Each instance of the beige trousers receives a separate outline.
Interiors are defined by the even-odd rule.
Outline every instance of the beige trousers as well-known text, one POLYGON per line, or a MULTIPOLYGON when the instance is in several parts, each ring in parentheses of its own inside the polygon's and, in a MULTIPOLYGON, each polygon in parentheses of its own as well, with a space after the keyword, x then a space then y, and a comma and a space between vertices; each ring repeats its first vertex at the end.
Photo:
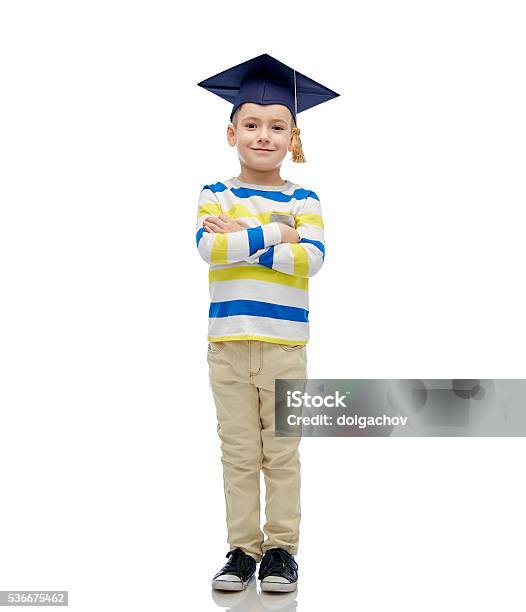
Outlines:
POLYGON ((209 378, 215 402, 218 424, 217 428, 221 444, 228 541, 231 549, 239 547, 259 561, 266 550, 275 547, 280 547, 292 554, 297 554, 301 513, 300 502, 300 462, 298 448, 301 437, 274 437, 275 411, 274 379, 279 378, 307 378, 306 345, 290 346, 254 340, 209 342, 208 347, 209 378), (263 473, 265 484, 265 522, 262 533, 260 526, 260 469, 263 473))

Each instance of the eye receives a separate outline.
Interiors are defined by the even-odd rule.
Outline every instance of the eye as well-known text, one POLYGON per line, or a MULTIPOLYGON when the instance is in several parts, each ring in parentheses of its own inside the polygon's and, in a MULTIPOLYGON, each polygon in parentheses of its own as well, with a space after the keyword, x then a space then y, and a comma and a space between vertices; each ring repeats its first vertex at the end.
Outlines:
POLYGON ((280 126, 274 126, 275 129, 283 131, 282 130, 284 129, 280 126))
POLYGON ((244 127, 248 127, 249 128, 253 126, 255 127, 257 125, 254 123, 248 123, 244 125, 246 126, 244 127))

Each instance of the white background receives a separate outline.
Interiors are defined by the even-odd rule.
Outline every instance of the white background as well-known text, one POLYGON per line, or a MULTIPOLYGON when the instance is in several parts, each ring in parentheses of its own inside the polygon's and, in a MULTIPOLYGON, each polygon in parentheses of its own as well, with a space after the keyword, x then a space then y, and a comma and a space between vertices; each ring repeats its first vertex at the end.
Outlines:
MULTIPOLYGON (((208 581, 226 560, 227 545, 219 442, 206 362, 208 297, 207 268, 195 248, 195 215, 201 186, 239 174, 236 152, 225 141, 231 105, 195 85, 202 79, 265 52, 340 93, 340 97, 298 116, 308 164, 284 162, 281 175, 319 193, 326 226, 327 254, 323 270, 311 280, 310 378, 525 378, 524 222, 526 141, 525 24, 521 2, 450 2, 260 3, 3 1, 0 7, 1 214, 0 231, 0 589, 69 589, 71 610, 217 610, 208 581)), ((281 609, 314 610, 524 610, 524 529, 524 438, 305 439, 302 443, 302 523, 298 598, 281 609)), ((275 609, 280 603, 256 598, 250 610, 275 609)))

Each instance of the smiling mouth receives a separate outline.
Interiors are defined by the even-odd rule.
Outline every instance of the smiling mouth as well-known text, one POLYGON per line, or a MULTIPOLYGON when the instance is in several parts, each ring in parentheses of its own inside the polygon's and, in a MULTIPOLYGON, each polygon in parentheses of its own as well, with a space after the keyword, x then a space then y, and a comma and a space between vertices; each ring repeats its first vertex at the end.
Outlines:
POLYGON ((251 150, 260 151, 271 152, 275 150, 265 149, 253 149, 251 150))

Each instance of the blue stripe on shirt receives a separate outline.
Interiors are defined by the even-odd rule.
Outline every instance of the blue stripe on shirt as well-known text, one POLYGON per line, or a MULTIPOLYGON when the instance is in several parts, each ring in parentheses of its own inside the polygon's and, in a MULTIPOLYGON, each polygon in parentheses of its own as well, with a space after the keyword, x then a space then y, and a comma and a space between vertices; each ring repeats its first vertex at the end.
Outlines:
POLYGON ((202 236, 205 231, 205 229, 203 226, 201 229, 200 228, 196 234, 196 243, 198 247, 199 245, 199 243, 202 236))
POLYGON ((209 312, 209 316, 214 318, 240 315, 257 316, 308 323, 308 310, 297 307, 281 305, 267 302, 251 300, 230 300, 232 301, 215 302, 211 302, 209 312))
POLYGON ((203 186, 202 190, 208 189, 212 191, 214 193, 221 192, 227 189, 226 185, 225 185, 221 182, 216 182, 216 183, 208 185, 208 184, 203 186))
POLYGON ((242 187, 238 188, 231 188, 232 193, 240 198, 248 198, 254 196, 258 196, 278 202, 289 202, 293 199, 303 199, 310 197, 319 200, 318 196, 314 192, 303 189, 297 189, 290 195, 282 193, 284 192, 260 190, 242 187))
MULTIPOLYGON (((229 189, 238 197, 243 198, 248 198, 255 195, 276 201, 283 202, 288 202, 293 199, 303 199, 310 197, 319 201, 319 197, 314 191, 303 189, 304 188, 296 189, 290 196, 279 191, 273 191, 261 190, 243 187, 229 189)), ((215 182, 217 183, 204 185, 202 190, 207 189, 211 190, 213 193, 224 192, 227 188, 225 184, 221 182, 215 182)))
POLYGON ((316 246, 322 253, 322 257, 324 260, 325 254, 325 248, 322 242, 315 240, 305 238, 301 238, 299 242, 300 243, 310 243, 316 246))
POLYGON ((274 246, 271 246, 269 249, 258 258, 258 263, 265 266, 272 269, 273 265, 274 251, 274 246))
POLYGON ((264 236, 262 226, 255 226, 257 227, 248 228, 247 230, 249 242, 249 247, 250 255, 254 254, 257 251, 264 248, 264 236))

